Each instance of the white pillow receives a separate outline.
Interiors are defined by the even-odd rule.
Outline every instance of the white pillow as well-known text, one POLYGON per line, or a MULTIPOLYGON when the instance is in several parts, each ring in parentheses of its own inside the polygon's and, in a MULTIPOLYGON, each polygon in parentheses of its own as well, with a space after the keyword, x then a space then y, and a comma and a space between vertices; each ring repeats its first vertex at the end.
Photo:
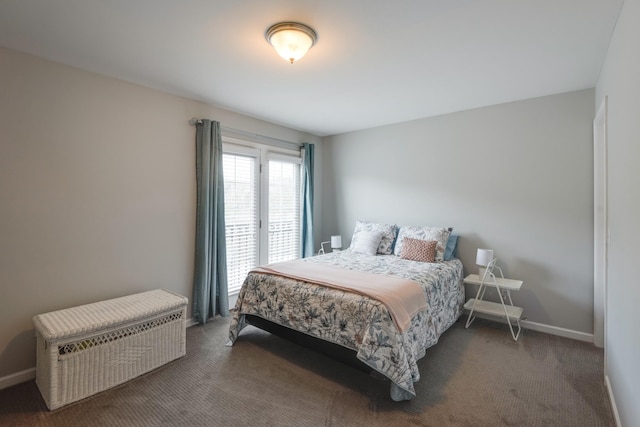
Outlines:
POLYGON ((376 255, 381 240, 383 236, 383 233, 379 231, 360 231, 357 235, 355 239, 351 244, 351 249, 353 252, 365 254, 370 255, 376 255))
POLYGON ((369 232, 374 231, 382 233, 382 236, 377 251, 378 254, 390 255, 392 252, 393 244, 396 237, 397 229, 395 225, 391 224, 374 223, 370 222, 357 220, 352 238, 352 242, 356 241, 359 233, 365 231, 369 232))

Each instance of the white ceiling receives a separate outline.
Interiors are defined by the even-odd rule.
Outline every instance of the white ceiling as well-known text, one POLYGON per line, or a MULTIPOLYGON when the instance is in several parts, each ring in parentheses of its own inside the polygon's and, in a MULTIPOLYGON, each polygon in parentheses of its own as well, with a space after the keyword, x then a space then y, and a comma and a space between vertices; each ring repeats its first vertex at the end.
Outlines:
POLYGON ((0 45, 70 65, 202 101, 296 129, 323 136, 517 100, 594 87, 596 83, 623 0, 200 0, 0 0, 0 45), (304 58, 292 65, 279 57, 263 37, 265 29, 278 21, 300 21, 315 28, 319 40, 304 58))

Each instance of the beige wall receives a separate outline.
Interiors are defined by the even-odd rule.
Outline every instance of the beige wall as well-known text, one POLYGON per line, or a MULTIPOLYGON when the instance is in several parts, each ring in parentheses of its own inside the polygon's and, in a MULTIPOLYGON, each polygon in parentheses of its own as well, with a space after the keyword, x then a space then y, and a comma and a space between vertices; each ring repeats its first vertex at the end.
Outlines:
POLYGON ((640 302, 640 286, 638 278, 638 238, 640 234, 640 169, 638 165, 640 158, 640 27, 640 0, 625 0, 596 89, 596 106, 600 105, 606 95, 608 99, 608 164, 609 226, 610 232, 606 321, 606 359, 605 373, 609 379, 622 426, 636 426, 640 421, 640 335, 637 327, 640 302))
POLYGON ((554 333, 570 331, 570 335, 587 340, 593 337, 593 201, 592 130, 594 89, 510 103, 324 138, 325 169, 324 174, 323 222, 324 238, 339 231, 344 237, 344 247, 348 245, 356 219, 407 225, 452 226, 460 236, 459 253, 467 273, 476 272, 475 252, 478 247, 493 248, 506 276, 524 280, 524 288, 514 296, 514 301, 522 306, 530 327, 555 328, 554 333))
MULTIPOLYGON (((295 142, 320 142, 319 138, 200 103, 57 64, 5 49, 0 50, 0 378, 35 367, 35 343, 31 318, 39 313, 157 288, 165 288, 192 298, 195 209, 194 127, 188 125, 190 117, 211 118, 229 127, 295 142)), ((321 170, 322 149, 317 145, 317 172, 321 170)))

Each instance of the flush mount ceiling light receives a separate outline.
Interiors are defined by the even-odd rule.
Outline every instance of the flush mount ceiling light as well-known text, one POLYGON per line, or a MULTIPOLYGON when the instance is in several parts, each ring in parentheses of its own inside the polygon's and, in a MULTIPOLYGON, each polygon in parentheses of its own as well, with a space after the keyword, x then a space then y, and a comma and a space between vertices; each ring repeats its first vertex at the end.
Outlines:
POLYGON ((275 49, 279 55, 291 63, 303 57, 306 53, 315 43, 317 39, 317 34, 313 29, 306 25, 295 22, 282 22, 273 25, 267 29, 265 36, 267 40, 275 49))

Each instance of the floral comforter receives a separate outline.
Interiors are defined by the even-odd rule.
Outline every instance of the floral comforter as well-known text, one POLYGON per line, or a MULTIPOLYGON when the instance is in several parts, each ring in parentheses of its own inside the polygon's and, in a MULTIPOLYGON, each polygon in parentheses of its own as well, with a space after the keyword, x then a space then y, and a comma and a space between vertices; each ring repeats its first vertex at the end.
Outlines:
POLYGON ((457 320, 462 312, 464 301, 463 272, 462 263, 458 260, 435 263, 423 263, 401 259, 394 255, 382 255, 370 256, 347 250, 303 259, 299 262, 327 263, 342 268, 399 276, 416 282, 423 288, 429 308, 413 317, 410 328, 403 333, 399 332, 384 305, 378 301, 362 295, 278 276, 261 273, 249 273, 239 294, 229 331, 230 344, 234 343, 240 332, 247 324, 245 315, 250 314, 356 351, 358 359, 391 380, 391 399, 396 400, 408 400, 415 397, 414 383, 420 379, 417 361, 425 355, 426 349, 436 344, 441 334, 457 320))

